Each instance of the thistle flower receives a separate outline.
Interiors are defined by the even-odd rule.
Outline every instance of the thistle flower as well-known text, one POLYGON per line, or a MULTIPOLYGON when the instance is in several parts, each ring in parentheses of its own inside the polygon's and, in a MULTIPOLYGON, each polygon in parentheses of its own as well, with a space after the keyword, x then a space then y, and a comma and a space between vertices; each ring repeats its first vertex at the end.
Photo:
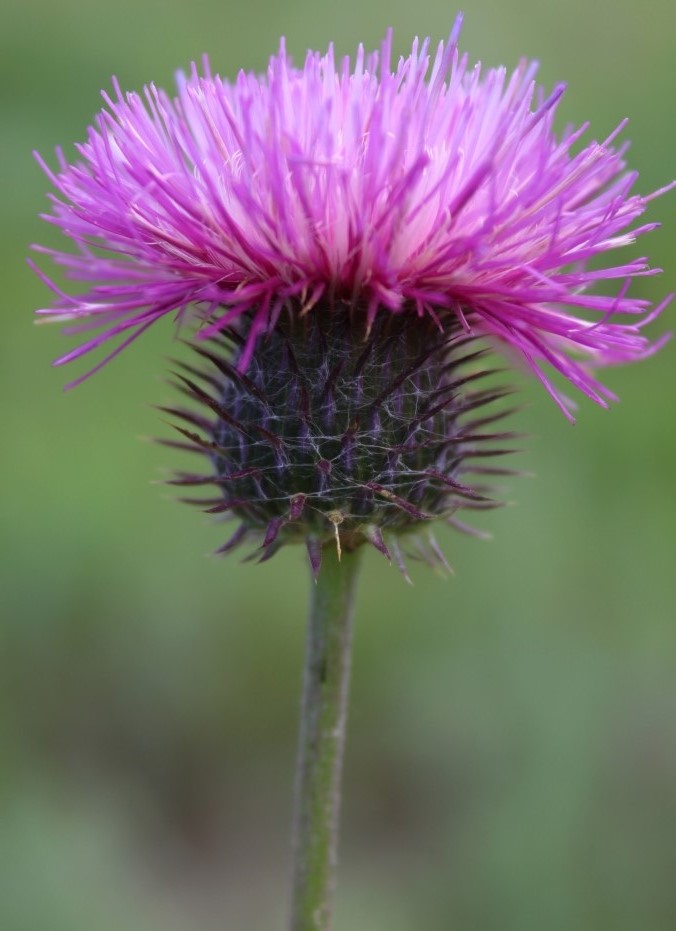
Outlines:
POLYGON ((222 553, 254 539, 254 555, 267 560, 285 543, 305 542, 314 576, 304 673, 293 839, 293 886, 290 931, 330 931, 355 588, 362 544, 369 543, 406 572, 403 551, 445 568, 446 562, 428 527, 435 518, 460 526, 457 511, 495 506, 486 481, 507 471, 485 461, 509 451, 515 435, 496 426, 510 411, 502 401, 510 393, 494 379, 497 346, 531 370, 570 418, 570 404, 549 378, 554 371, 602 406, 613 396, 593 375, 593 367, 635 360, 655 351, 642 330, 664 307, 629 295, 632 278, 656 273, 645 260, 605 258, 656 224, 635 225, 651 198, 631 193, 637 175, 624 170, 623 147, 614 147, 623 124, 603 142, 577 147, 587 125, 555 135, 552 127, 562 85, 547 96, 535 85, 533 64, 483 73, 456 49, 461 18, 433 56, 427 39, 392 68, 390 35, 377 53, 336 62, 333 53, 309 53, 302 69, 293 68, 283 44, 263 77, 241 73, 232 85, 205 69, 180 78, 175 101, 151 85, 142 97, 115 90, 71 166, 60 153, 57 173, 43 165, 58 191, 49 219, 74 242, 76 253, 44 250, 76 280, 93 283, 80 297, 59 293, 56 305, 38 312, 92 336, 57 362, 63 363, 117 340, 99 367, 166 314, 198 321, 197 338, 189 343, 200 361, 178 361, 177 386, 191 404, 162 408, 178 421, 179 439, 163 441, 207 458, 208 472, 180 472, 172 484, 213 491, 187 500, 240 522, 222 553))
MULTIPOLYGON (((639 359, 656 350, 642 330, 665 307, 629 295, 632 278, 655 274, 645 258, 618 260, 606 256, 658 224, 635 225, 653 197, 632 193, 637 174, 625 170, 623 146, 614 146, 624 122, 602 143, 592 142, 576 150, 588 124, 555 135, 552 126, 563 85, 547 96, 534 82, 536 66, 523 61, 515 70, 472 68, 458 50, 459 16, 448 41, 431 54, 429 40, 414 42, 410 55, 392 66, 389 34, 379 52, 337 62, 333 54, 309 53, 301 70, 293 66, 282 44, 264 76, 241 73, 233 84, 198 68, 179 78, 176 100, 151 85, 140 96, 117 91, 78 150, 81 161, 47 172, 57 190, 49 220, 75 242, 76 253, 45 250, 74 279, 95 283, 81 296, 66 296, 38 313, 70 323, 70 332, 95 331, 84 343, 58 360, 59 365, 118 339, 105 362, 168 313, 200 320, 194 348, 208 365, 180 377, 181 388, 208 412, 171 408, 185 423, 182 444, 206 453, 213 469, 207 477, 186 472, 175 480, 184 485, 216 484, 219 496, 200 503, 239 518, 242 525, 224 549, 257 535, 267 558, 286 541, 304 539, 316 572, 322 547, 331 539, 350 549, 366 541, 401 563, 397 538, 439 516, 454 521, 458 507, 489 507, 487 489, 464 478, 498 471, 480 464, 509 435, 485 430, 505 413, 476 413, 505 392, 475 387, 481 338, 508 349, 530 369, 571 419, 571 405, 549 378, 552 370, 602 406, 614 395, 593 376, 594 367, 639 359)), ((431 536, 415 544, 434 562, 442 559, 431 536)))

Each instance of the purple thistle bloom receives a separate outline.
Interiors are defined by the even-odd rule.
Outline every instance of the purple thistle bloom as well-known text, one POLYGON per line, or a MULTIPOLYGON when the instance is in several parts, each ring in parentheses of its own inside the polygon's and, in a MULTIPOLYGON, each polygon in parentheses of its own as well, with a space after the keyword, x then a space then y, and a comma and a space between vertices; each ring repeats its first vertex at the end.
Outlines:
POLYGON ((624 146, 614 147, 624 122, 602 143, 592 142, 575 152, 587 124, 557 136, 551 128, 563 85, 547 97, 534 82, 536 66, 523 61, 510 76, 503 67, 482 72, 458 52, 459 16, 448 42, 431 55, 428 40, 413 43, 411 54, 392 68, 390 35, 378 52, 336 62, 333 54, 308 53, 303 69, 294 68, 282 44, 264 76, 241 73, 232 84, 206 71, 181 78, 175 101, 151 84, 142 95, 115 93, 78 149, 80 161, 70 166, 61 153, 56 174, 42 163, 58 192, 48 219, 76 243, 76 253, 37 248, 65 267, 68 277, 93 284, 80 296, 59 295, 57 304, 37 312, 70 323, 69 333, 96 333, 57 362, 68 362, 113 339, 120 340, 105 362, 164 315, 196 313, 202 321, 199 336, 209 338, 246 319, 246 344, 238 354, 237 368, 246 373, 261 334, 273 331, 284 313, 301 314, 346 304, 363 308, 367 334, 383 314, 430 319, 442 332, 457 324, 466 334, 489 335, 516 351, 570 417, 569 404, 549 380, 547 368, 553 369, 602 406, 613 395, 595 379, 589 367, 636 360, 656 350, 641 331, 664 307, 629 295, 631 279, 657 273, 644 258, 587 263, 629 243, 658 224, 634 225, 650 201, 673 185, 645 197, 632 193, 637 173, 625 171, 624 146))

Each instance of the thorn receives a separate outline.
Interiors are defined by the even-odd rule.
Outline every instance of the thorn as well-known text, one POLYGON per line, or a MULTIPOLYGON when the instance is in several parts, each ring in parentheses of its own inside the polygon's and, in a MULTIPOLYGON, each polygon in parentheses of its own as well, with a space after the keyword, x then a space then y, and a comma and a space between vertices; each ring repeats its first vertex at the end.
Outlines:
POLYGON ((436 550, 431 545, 428 539, 423 539, 415 536, 414 541, 420 559, 433 569, 441 578, 446 578, 450 568, 442 554, 439 558, 438 546, 436 550))
POLYGON ((395 563, 405 581, 410 585, 413 585, 413 581, 409 575, 402 551, 398 541, 396 537, 393 537, 390 542, 395 563))
POLYGON ((230 552, 240 544, 248 534, 248 529, 245 524, 241 524, 235 532, 227 542, 217 549, 215 550, 215 554, 225 554, 230 552))
POLYGON ((463 431, 474 431, 499 421, 519 412, 523 409, 523 405, 520 405, 507 408, 488 416, 472 419, 463 423, 462 428, 463 431))
MULTIPOLYGON (((481 348, 465 355, 450 360, 444 367, 444 373, 448 373, 453 371, 465 364, 478 361, 480 359, 492 354, 493 350, 490 348, 481 348)), ((461 344, 455 344, 452 348, 457 349, 461 344)), ((481 373, 494 371, 494 369, 484 370, 481 373)), ((470 336, 469 342, 474 341, 470 336)))
POLYGON ((398 496, 385 487, 374 482, 368 482, 363 486, 373 491, 414 517, 418 520, 432 520, 434 516, 421 511, 404 499, 398 496))
POLYGON ((355 378, 359 375, 373 350, 375 342, 372 338, 366 338, 366 346, 356 362, 352 373, 355 378))
POLYGON ((267 526, 266 532, 260 548, 266 549, 274 543, 282 527, 286 522, 286 518, 282 517, 278 517, 270 520, 267 526))
POLYGON ((382 533, 379 527, 372 524, 360 526, 361 531, 370 543, 383 555, 387 558, 390 563, 392 562, 392 557, 383 537, 382 533))
POLYGON ((181 408, 159 405, 155 405, 154 408, 164 413, 177 418, 207 433, 211 432, 213 426, 212 422, 201 416, 196 411, 191 411, 181 408))
POLYGON ((468 500, 462 504, 463 510, 483 511, 493 510, 509 506, 514 502, 503 501, 493 499, 489 499, 484 501, 468 500))
POLYGON ((453 381, 453 385, 457 390, 473 382, 492 375, 503 374, 509 371, 507 368, 486 368, 472 373, 453 381))
POLYGON ((174 366, 191 375, 202 380, 212 387, 216 391, 221 392, 223 388, 223 384, 215 377, 197 367, 175 358, 170 358, 168 361, 174 366))
POLYGON ((300 492, 291 497, 290 502, 291 501, 287 520, 291 522, 299 520, 305 507, 306 496, 300 492))
MULTIPOLYGON (((247 438, 251 440, 251 435, 241 423, 235 418, 231 416, 221 403, 216 400, 189 379, 181 375, 177 375, 180 381, 186 385, 194 397, 203 402, 216 413, 219 418, 239 432, 247 438)), ((263 428, 257 427, 259 431, 263 428)))
POLYGON ((315 583, 317 580, 321 565, 321 544, 318 538, 312 536, 306 537, 306 545, 312 573, 315 583))
POLYGON ((285 448, 285 444, 284 440, 261 426, 262 425, 256 424, 252 425, 252 429, 258 433, 272 446, 278 451, 285 448))
POLYGON ((163 479, 153 480, 151 484, 159 484, 173 486, 199 486, 215 484, 216 480, 215 476, 210 475, 208 476, 189 473, 184 473, 178 472, 173 479, 163 479))
POLYGON ((320 399, 320 403, 324 403, 326 401, 334 387, 340 373, 343 367, 344 359, 340 359, 333 367, 329 373, 325 382, 320 399))
POLYGON ((473 474, 508 477, 531 478, 536 477, 536 473, 529 471, 511 469, 487 466, 470 466, 461 466, 458 471, 459 474, 465 474, 469 473, 473 474))
POLYGON ((203 456, 205 451, 196 445, 166 438, 146 437, 140 437, 144 441, 151 442, 169 448, 179 450, 183 452, 198 453, 203 456))
POLYGON ((221 498, 209 498, 187 497, 179 497, 177 500, 182 503, 199 507, 210 507, 219 506, 223 503, 221 498))
POLYGON ((326 514, 327 519, 333 524, 336 544, 337 556, 339 561, 341 561, 342 552, 338 527, 344 521, 345 516, 341 511, 333 510, 326 514))
POLYGON ((509 448, 487 449, 471 449, 463 453, 463 460, 511 455, 523 452, 523 450, 516 448, 509 448))
POLYGON ((454 439, 459 443, 491 442, 494 441, 530 439, 528 434, 511 431, 506 432, 484 433, 461 432, 455 435, 454 439))
POLYGON ((261 400, 264 400, 264 396, 249 378, 241 373, 237 372, 236 368, 227 360, 205 348, 194 343, 183 342, 198 355, 211 363, 223 376, 232 381, 238 382, 246 387, 261 400))
POLYGON ((283 544, 279 541, 275 541, 261 554, 257 561, 259 565, 266 562, 274 556, 281 549, 283 544))
POLYGON ((445 475, 438 470, 431 468, 425 470, 426 474, 453 489, 457 496, 474 501, 490 501, 491 499, 481 494, 477 490, 457 481, 450 476, 445 475))
POLYGON ((214 505, 206 509, 204 513, 213 514, 217 514, 224 513, 237 507, 246 507, 248 502, 243 500, 229 500, 214 505))
POLYGON ((455 572, 453 568, 447 560, 445 555, 431 531, 427 535, 428 542, 433 553, 441 565, 449 575, 454 576, 455 572))
POLYGON ((484 540, 492 540, 492 535, 490 532, 481 530, 465 523, 452 516, 447 521, 448 524, 457 530, 467 535, 484 540))
POLYGON ((396 378, 388 384, 384 390, 368 406, 368 410, 374 410, 381 406, 385 400, 405 382, 409 378, 419 371, 420 369, 430 357, 439 351, 440 347, 435 345, 432 349, 428 349, 418 356, 415 361, 396 378))
POLYGON ((199 435, 174 424, 170 424, 171 427, 180 434, 189 440, 202 451, 207 450, 210 452, 217 452, 219 449, 218 445, 210 441, 205 440, 199 435))
POLYGON ((506 386, 501 388, 470 392, 465 395, 464 402, 458 409, 457 414, 463 414, 486 405, 496 402, 511 396, 516 393, 516 389, 506 386))
POLYGON ((422 413, 418 415, 415 419, 411 421, 411 426, 417 426, 434 417, 450 405, 456 398, 455 392, 446 398, 434 406, 424 409, 422 413))

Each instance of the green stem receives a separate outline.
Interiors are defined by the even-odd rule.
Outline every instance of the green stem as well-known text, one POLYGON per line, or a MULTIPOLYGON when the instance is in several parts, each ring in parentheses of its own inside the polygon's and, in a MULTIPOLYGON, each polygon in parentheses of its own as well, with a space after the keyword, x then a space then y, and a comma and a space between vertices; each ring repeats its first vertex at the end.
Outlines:
POLYGON ((336 867, 341 775, 347 713, 355 587, 360 556, 359 552, 344 552, 340 561, 333 547, 324 548, 321 569, 313 591, 308 628, 299 738, 293 842, 293 895, 289 931, 330 931, 336 867))

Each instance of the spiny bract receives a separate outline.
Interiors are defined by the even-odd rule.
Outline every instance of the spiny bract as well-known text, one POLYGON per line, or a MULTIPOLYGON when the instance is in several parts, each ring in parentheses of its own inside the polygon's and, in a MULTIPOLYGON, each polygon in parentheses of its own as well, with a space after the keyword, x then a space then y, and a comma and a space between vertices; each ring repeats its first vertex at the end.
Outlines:
POLYGON ((365 314, 349 305, 281 318, 274 331, 261 341, 245 372, 237 370, 237 359, 245 349, 247 339, 234 328, 195 350, 207 366, 182 365, 177 385, 198 406, 161 408, 185 424, 177 428, 183 439, 168 444, 207 455, 209 473, 181 473, 170 484, 214 487, 215 496, 183 499, 215 513, 237 518, 240 526, 219 552, 227 552, 252 539, 260 545, 252 555, 266 561, 286 542, 306 541, 313 570, 318 573, 323 545, 337 545, 339 552, 369 542, 389 559, 393 557, 407 578, 401 543, 415 556, 447 570, 448 566, 428 525, 436 517, 467 530, 455 514, 460 509, 484 509, 496 506, 486 486, 474 482, 510 471, 484 464, 486 457, 503 455, 515 434, 492 429, 510 410, 502 406, 483 411, 511 393, 493 383, 484 388, 481 381, 495 374, 485 361, 492 351, 456 327, 441 335, 434 325, 410 315, 380 316, 367 336, 365 314))

